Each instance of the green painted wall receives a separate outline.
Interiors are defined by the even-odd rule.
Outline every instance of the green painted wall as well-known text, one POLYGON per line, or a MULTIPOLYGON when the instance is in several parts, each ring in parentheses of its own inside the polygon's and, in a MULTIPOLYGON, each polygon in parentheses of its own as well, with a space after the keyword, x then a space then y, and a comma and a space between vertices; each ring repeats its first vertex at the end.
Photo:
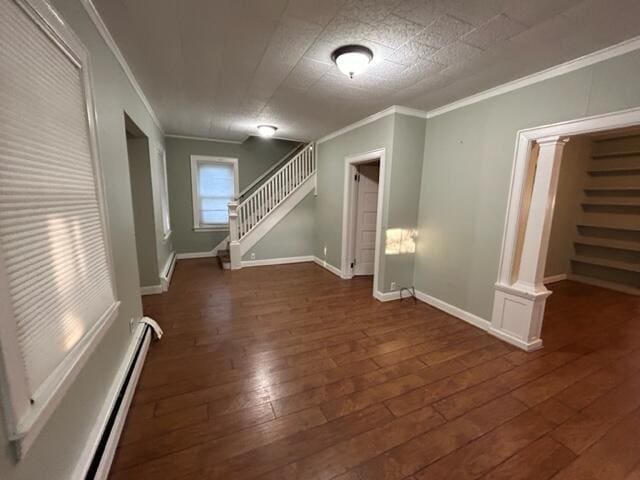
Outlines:
POLYGON ((79 0, 50 0, 52 4, 86 47, 91 57, 91 69, 97 114, 97 130, 100 157, 106 188, 107 211, 114 262, 117 296, 121 303, 119 315, 47 423, 26 457, 18 464, 14 460, 4 428, 0 428, 0 477, 4 480, 70 480, 80 452, 87 444, 89 433, 94 424, 131 340, 129 321, 132 317, 140 318, 142 314, 140 297, 132 202, 123 116, 125 111, 143 131, 149 139, 151 149, 163 148, 163 135, 154 124, 143 104, 87 15, 79 0))
POLYGON ((382 208, 381 257, 378 284, 378 290, 382 292, 390 291, 390 282, 395 281, 398 287, 412 284, 414 256, 410 254, 400 255, 384 255, 384 233, 387 228, 416 228, 421 174, 423 159, 425 119, 404 115, 392 114, 324 142, 318 146, 318 196, 316 202, 316 231, 314 249, 315 255, 339 269, 341 264, 344 173, 345 157, 385 147, 385 178, 381 180, 385 199, 382 208), (327 249, 326 260, 323 251, 325 245, 327 249))
POLYGON ((140 282, 140 286, 152 286, 159 285, 159 271, 157 257, 153 197, 151 178, 151 165, 149 155, 149 146, 147 138, 128 138, 127 147, 129 163, 129 168, 134 216, 136 247, 140 282))
POLYGON ((483 318, 490 319, 501 246, 517 130, 640 106, 640 90, 637 83, 640 73, 640 52, 636 51, 604 62, 508 93, 429 119, 427 125, 419 219, 419 239, 415 270, 415 284, 417 289, 483 318))
POLYGON ((315 227, 315 197, 312 191, 273 228, 263 237, 243 256, 242 260, 251 260, 251 253, 255 253, 255 260, 259 260, 313 255, 313 247, 315 227))
POLYGON ((206 252, 211 250, 228 235, 228 231, 204 232, 193 231, 193 216, 190 155, 204 155, 234 157, 239 159, 239 187, 241 191, 271 166, 282 158, 295 147, 297 143, 282 140, 251 137, 241 144, 173 138, 169 137, 166 141, 166 146, 169 198, 171 217, 173 243, 176 253, 206 252))

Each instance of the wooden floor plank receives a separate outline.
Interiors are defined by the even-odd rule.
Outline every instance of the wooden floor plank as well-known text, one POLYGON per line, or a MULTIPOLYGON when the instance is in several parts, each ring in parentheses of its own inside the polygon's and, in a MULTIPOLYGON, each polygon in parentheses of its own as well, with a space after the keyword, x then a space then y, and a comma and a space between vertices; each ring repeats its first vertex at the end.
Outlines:
POLYGON ((161 342, 152 344, 110 474, 110 479, 262 479, 417 480, 444 478, 525 479, 632 479, 640 476, 640 298, 566 281, 554 284, 543 324, 544 349, 530 353, 522 352, 472 326, 426 304, 403 301, 381 303, 371 297, 371 279, 362 276, 346 282, 312 263, 222 271, 212 259, 179 261, 168 293, 144 298, 144 313, 158 320, 166 332, 161 342))

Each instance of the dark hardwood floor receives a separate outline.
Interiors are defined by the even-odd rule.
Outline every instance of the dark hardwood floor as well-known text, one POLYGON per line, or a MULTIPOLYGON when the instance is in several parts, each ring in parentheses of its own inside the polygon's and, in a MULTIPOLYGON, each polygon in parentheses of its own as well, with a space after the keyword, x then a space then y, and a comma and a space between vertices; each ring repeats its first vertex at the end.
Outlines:
POLYGON ((381 303, 371 297, 371 279, 344 281, 313 264, 249 268, 234 272, 219 270, 214 259, 179 261, 169 293, 144 298, 145 313, 158 320, 166 331, 162 341, 152 344, 111 472, 110 479, 333 479, 347 480, 414 479, 640 479, 640 298, 564 281, 553 285, 543 330, 544 350, 526 354, 455 318, 425 304, 409 300, 381 303))

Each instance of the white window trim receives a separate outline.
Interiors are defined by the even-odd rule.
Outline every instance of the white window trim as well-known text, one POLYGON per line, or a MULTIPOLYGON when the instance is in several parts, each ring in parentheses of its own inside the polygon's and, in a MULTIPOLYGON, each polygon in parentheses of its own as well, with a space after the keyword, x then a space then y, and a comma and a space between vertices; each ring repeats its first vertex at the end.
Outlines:
POLYGON ((163 149, 159 149, 158 153, 160 165, 160 198, 161 216, 163 236, 163 241, 166 242, 172 234, 171 225, 169 198, 168 177, 166 157, 166 153, 163 149))
MULTIPOLYGON (((95 325, 74 348, 39 389, 35 398, 29 391, 16 336, 16 324, 10 305, 4 262, 0 255, 0 354, 2 358, 0 373, 0 390, 8 436, 14 447, 18 460, 25 455, 98 345, 118 315, 120 302, 116 300, 95 325)), ((81 69, 85 93, 89 138, 98 200, 103 228, 106 251, 114 298, 118 298, 115 282, 114 268, 103 179, 97 149, 96 120, 92 88, 90 59, 86 49, 72 30, 67 26, 58 12, 45 0, 13 0, 59 47, 81 69)))
POLYGON ((200 203, 198 193, 198 165, 209 163, 227 163, 233 165, 234 175, 234 196, 238 198, 239 186, 238 163, 238 158, 213 156, 191 155, 191 173, 192 195, 193 219, 193 231, 229 231, 229 224, 202 224, 200 221, 200 203))

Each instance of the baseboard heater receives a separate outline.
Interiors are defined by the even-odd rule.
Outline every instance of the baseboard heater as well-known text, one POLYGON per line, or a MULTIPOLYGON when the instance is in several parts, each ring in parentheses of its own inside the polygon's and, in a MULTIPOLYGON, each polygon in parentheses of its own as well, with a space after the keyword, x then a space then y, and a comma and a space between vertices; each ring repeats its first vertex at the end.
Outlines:
POLYGON ((132 359, 114 403, 84 480, 104 480, 108 475, 115 451, 133 395, 133 388, 137 382, 142 368, 141 357, 146 355, 153 329, 150 325, 144 324, 144 332, 141 336, 132 359))

